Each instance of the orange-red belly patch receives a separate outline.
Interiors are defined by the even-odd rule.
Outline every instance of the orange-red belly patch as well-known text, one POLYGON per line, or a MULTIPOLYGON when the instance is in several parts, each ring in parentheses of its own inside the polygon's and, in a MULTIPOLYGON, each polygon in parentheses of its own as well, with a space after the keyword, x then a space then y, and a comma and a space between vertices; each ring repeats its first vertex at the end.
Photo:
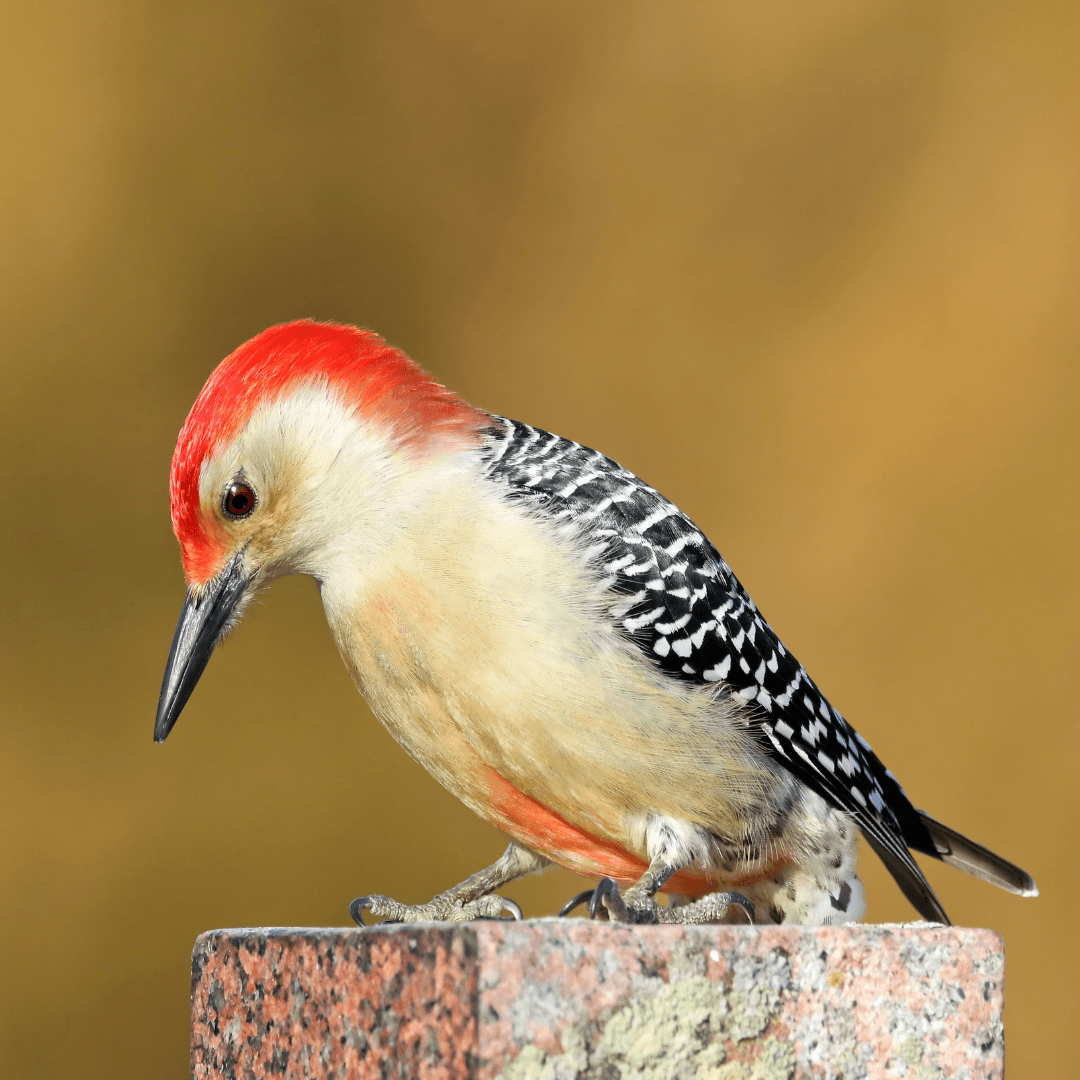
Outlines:
MULTIPOLYGON (((487 771, 493 815, 497 823, 523 844, 563 866, 587 876, 609 876, 621 884, 631 884, 647 870, 647 863, 613 842, 595 836, 568 822, 555 812, 523 793, 493 770, 487 771)), ((696 897, 708 894, 718 888, 718 881, 699 871, 684 870, 674 874, 662 891, 696 897)))

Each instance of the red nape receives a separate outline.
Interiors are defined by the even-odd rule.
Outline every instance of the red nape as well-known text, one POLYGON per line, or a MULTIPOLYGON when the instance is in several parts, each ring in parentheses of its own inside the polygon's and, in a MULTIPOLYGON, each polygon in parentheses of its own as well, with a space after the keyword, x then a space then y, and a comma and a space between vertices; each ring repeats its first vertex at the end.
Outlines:
POLYGON ((214 370, 198 397, 180 433, 171 466, 170 503, 173 527, 181 546, 188 582, 203 583, 220 568, 227 542, 200 513, 198 485, 202 464, 222 443, 239 432, 260 404, 278 397, 296 385, 307 380, 321 380, 343 391, 345 399, 361 413, 380 417, 405 445, 434 434, 474 428, 483 416, 430 377, 411 360, 374 333, 349 326, 303 320, 269 328, 239 347, 214 370))

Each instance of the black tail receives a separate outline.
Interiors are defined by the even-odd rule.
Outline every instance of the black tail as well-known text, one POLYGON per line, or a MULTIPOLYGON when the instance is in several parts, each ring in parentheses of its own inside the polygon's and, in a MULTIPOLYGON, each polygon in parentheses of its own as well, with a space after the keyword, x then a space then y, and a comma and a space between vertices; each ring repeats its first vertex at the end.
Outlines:
POLYGON ((904 894, 923 918, 929 921, 950 925, 950 921, 938 899, 909 852, 897 842, 897 850, 881 842, 865 828, 862 833, 870 846, 881 859, 904 894))
POLYGON ((935 850, 928 853, 948 864, 1008 891, 1023 896, 1038 896, 1038 888, 1030 875, 1018 867, 932 818, 923 811, 916 811, 932 840, 935 850))
MULTIPOLYGON (((911 847, 1008 891, 1023 896, 1038 896, 1038 890, 1031 876, 1018 867, 932 818, 924 812, 911 809, 917 821, 916 828, 904 830, 915 836, 906 835, 905 840, 911 847)), ((904 894, 924 919, 949 925, 950 920, 926 879, 906 848, 899 843, 887 844, 864 827, 864 837, 892 875, 904 894)))

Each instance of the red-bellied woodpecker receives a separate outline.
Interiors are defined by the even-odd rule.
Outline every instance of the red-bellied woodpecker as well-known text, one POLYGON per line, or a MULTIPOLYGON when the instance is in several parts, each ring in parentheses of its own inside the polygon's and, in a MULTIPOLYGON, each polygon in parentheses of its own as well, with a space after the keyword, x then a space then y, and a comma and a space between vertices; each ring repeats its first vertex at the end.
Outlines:
POLYGON ((939 922, 948 918, 908 849, 930 855, 1023 896, 1037 894, 1028 874, 912 807, 901 787, 785 648, 713 545, 682 512, 641 480, 595 450, 465 404, 378 337, 355 328, 304 321, 270 328, 233 352, 211 375, 181 431, 171 469, 171 510, 189 587, 163 681, 154 739, 165 740, 217 644, 256 590, 285 574, 314 576, 339 650, 374 713, 406 750, 455 796, 513 838, 499 861, 425 905, 410 907, 377 895, 355 901, 352 910, 402 920, 490 917, 510 908, 495 890, 552 862, 602 879, 593 896, 593 915, 629 921, 702 921, 732 917, 740 905, 759 922, 838 923, 860 918, 866 908, 856 866, 859 829, 922 916, 939 922), (654 902, 661 888, 687 901, 674 907, 654 902))

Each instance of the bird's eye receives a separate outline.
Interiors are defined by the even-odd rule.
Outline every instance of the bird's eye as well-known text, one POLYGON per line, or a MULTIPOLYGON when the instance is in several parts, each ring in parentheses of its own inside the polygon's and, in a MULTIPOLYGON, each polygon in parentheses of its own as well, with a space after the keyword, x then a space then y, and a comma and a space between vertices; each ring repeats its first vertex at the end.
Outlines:
POLYGON ((226 515, 232 518, 244 518, 252 512, 256 504, 256 497, 254 491, 246 484, 239 482, 234 482, 226 489, 223 500, 223 509, 226 515))

